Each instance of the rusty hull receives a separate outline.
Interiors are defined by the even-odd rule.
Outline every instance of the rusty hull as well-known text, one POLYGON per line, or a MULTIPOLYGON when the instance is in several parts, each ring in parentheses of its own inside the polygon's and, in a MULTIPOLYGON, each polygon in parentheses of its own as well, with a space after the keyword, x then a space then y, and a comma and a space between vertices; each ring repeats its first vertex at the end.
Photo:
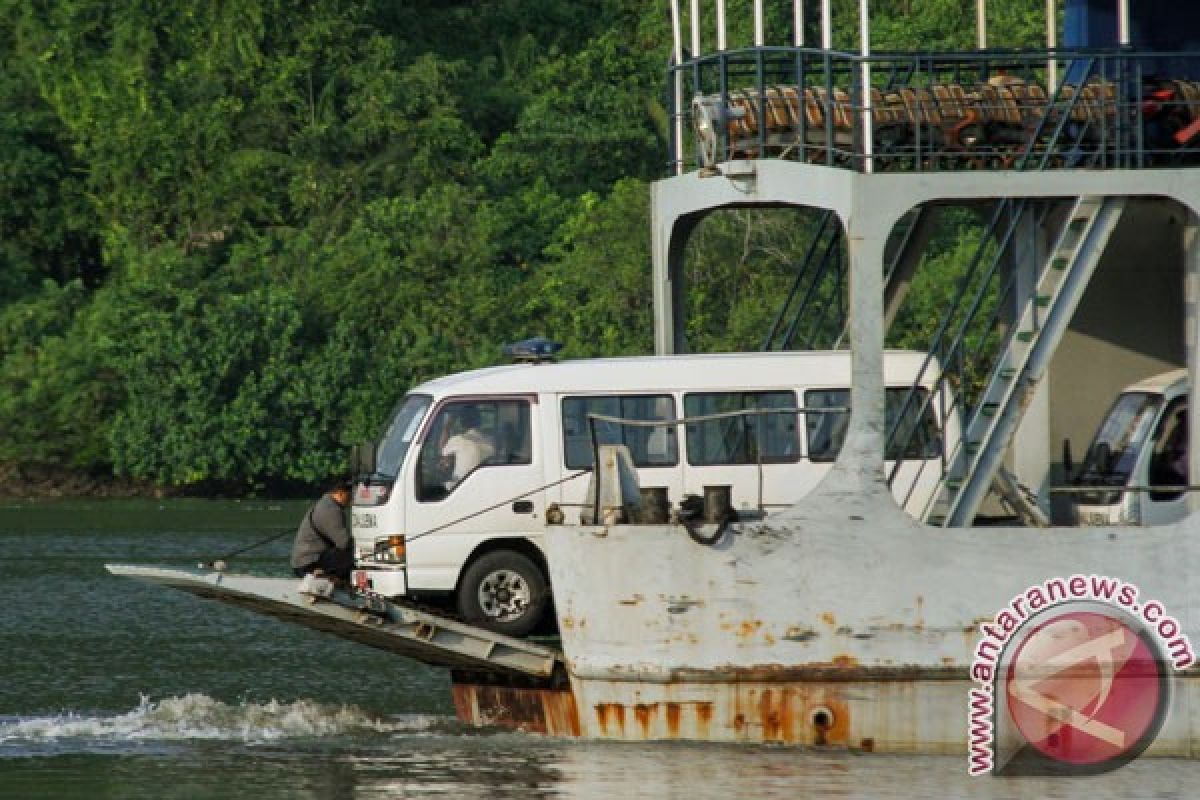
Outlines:
MULTIPOLYGON (((549 529, 546 542, 564 655, 582 736, 609 739, 692 739, 729 742, 772 742, 900 753, 965 753, 968 741, 969 668, 985 624, 1027 588, 1054 576, 1109 575, 1137 584, 1144 598, 1157 598, 1194 642, 1199 641, 1197 596, 1192 590, 1200 519, 1150 530, 934 529, 910 519, 880 489, 834 473, 851 488, 828 482, 792 509, 765 522, 746 525, 711 548, 695 543, 678 527, 659 525, 594 528, 563 526, 549 529)), ((1169 716, 1150 753, 1194 756, 1200 739, 1200 682, 1194 669, 1176 675, 1169 716)))
POLYGON ((470 677, 455 675, 452 684, 452 696, 457 718, 464 723, 477 727, 496 727, 523 732, 565 737, 580 737, 582 732, 574 695, 569 688, 547 688, 498 685, 476 681, 470 677))

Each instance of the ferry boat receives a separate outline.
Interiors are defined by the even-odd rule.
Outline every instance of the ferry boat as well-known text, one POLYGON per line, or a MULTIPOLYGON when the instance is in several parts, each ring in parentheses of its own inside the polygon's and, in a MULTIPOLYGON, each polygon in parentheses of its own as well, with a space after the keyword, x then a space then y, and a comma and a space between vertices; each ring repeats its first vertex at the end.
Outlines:
MULTIPOLYGON (((215 597, 221 585, 269 613, 373 641, 388 633, 455 651, 454 659, 426 649, 424 660, 454 668, 454 706, 465 721, 592 739, 774 742, 898 753, 969 753, 981 769, 1030 751, 1049 763, 1081 742, 1093 742, 1094 769, 1142 754, 1191 757, 1200 743, 1200 688, 1191 648, 1197 636, 1195 515, 1158 525, 1073 525, 1073 497, 1096 487, 1079 485, 1059 454, 1062 440, 1087 441, 1121 388, 1174 367, 1186 369, 1185 394, 1199 368, 1200 42, 1200 11, 1159 2, 1065 0, 1063 44, 1057 42, 1058 6, 1050 2, 1045 51, 989 49, 986 1, 978 2, 978 49, 967 52, 873 53, 868 0, 855 20, 833 20, 831 2, 751 3, 749 25, 729 26, 724 0, 672 0, 670 175, 653 185, 653 266, 656 350, 663 355, 687 352, 685 244, 705 218, 732 209, 791 209, 819 220, 817 239, 763 344, 768 349, 848 349, 851 355, 850 417, 838 460, 817 485, 790 509, 735 524, 700 541, 679 522, 551 525, 543 542, 562 644, 534 667, 489 666, 488 640, 510 657, 519 644, 475 629, 443 638, 441 623, 385 601, 332 590, 307 607, 296 594, 263 586, 237 589, 237 576, 167 574, 127 568, 123 572, 215 597), (975 216, 985 235, 936 322, 921 386, 953 396, 963 433, 938 463, 938 499, 912 515, 892 497, 894 426, 887 425, 883 353, 941 221, 956 208, 975 216), (828 313, 835 319, 802 342, 803 322, 828 313), (834 50, 835 30, 855 33, 858 50, 834 50), (1150 711, 1137 719, 1121 717, 1114 700, 1150 711), (754 31, 750 42, 731 41, 733 27, 754 31)), ((612 450, 595 480, 622 473, 622 455, 612 450)), ((1177 487, 1190 511, 1200 502, 1190 489, 1177 487)), ((1190 475, 1200 474, 1200 453, 1188 453, 1190 475)))

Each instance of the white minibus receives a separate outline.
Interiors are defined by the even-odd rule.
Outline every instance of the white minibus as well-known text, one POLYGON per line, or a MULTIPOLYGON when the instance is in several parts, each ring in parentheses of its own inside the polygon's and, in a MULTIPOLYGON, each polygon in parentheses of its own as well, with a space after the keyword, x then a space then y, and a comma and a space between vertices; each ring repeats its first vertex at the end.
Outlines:
MULTIPOLYGON (((672 505, 711 486, 731 486, 731 504, 744 518, 783 510, 808 493, 829 469, 840 449, 847 422, 851 379, 850 353, 841 351, 660 356, 513 364, 449 375, 414 387, 399 403, 379 441, 364 448, 370 454, 356 484, 352 517, 357 563, 353 579, 358 588, 425 603, 451 604, 466 621, 512 635, 524 635, 538 625, 549 604, 548 574, 540 542, 547 519, 579 523, 596 444, 625 444, 633 457, 641 486, 664 489, 672 505), (664 422, 660 427, 594 421, 594 442, 588 416, 664 422), (756 409, 758 414, 729 416, 726 412, 756 409), (676 420, 716 416, 679 424, 676 420)), ((895 452, 885 454, 896 500, 918 516, 929 506, 943 474, 946 445, 959 437, 958 421, 932 392, 932 379, 916 381, 928 359, 924 353, 888 351, 884 360, 889 429, 897 430, 895 452)))

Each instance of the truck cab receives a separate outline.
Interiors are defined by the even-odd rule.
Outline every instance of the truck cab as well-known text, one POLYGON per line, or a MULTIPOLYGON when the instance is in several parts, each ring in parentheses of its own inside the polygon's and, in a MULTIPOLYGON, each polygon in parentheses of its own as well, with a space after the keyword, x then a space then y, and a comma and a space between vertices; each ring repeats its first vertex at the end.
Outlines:
POLYGON ((1188 387, 1186 370, 1179 369, 1162 373, 1126 387, 1118 396, 1100 425, 1088 449, 1071 491, 1074 522, 1080 525, 1162 525, 1179 520, 1188 513, 1188 387))

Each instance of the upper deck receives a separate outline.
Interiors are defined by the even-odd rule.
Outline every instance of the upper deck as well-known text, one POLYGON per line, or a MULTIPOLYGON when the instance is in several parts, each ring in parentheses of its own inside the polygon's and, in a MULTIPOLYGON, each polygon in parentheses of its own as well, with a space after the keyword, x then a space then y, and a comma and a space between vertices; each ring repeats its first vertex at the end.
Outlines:
POLYGON ((979 0, 977 50, 962 52, 873 52, 871 46, 869 2, 862 0, 858 21, 859 52, 835 51, 830 2, 821 3, 820 48, 807 45, 804 2, 793 0, 790 27, 773 37, 765 29, 763 0, 753 3, 753 43, 730 48, 724 2, 682 4, 673 0, 675 55, 669 69, 673 126, 670 161, 672 175, 698 170, 705 176, 721 173, 721 163, 751 159, 784 159, 865 173, 1063 170, 1129 170, 1200 167, 1200 52, 1141 48, 1130 33, 1128 2, 1114 2, 1117 30, 1109 47, 1062 47, 1056 42, 1057 12, 1048 16, 1046 50, 998 50, 986 48, 986 3, 979 0))

